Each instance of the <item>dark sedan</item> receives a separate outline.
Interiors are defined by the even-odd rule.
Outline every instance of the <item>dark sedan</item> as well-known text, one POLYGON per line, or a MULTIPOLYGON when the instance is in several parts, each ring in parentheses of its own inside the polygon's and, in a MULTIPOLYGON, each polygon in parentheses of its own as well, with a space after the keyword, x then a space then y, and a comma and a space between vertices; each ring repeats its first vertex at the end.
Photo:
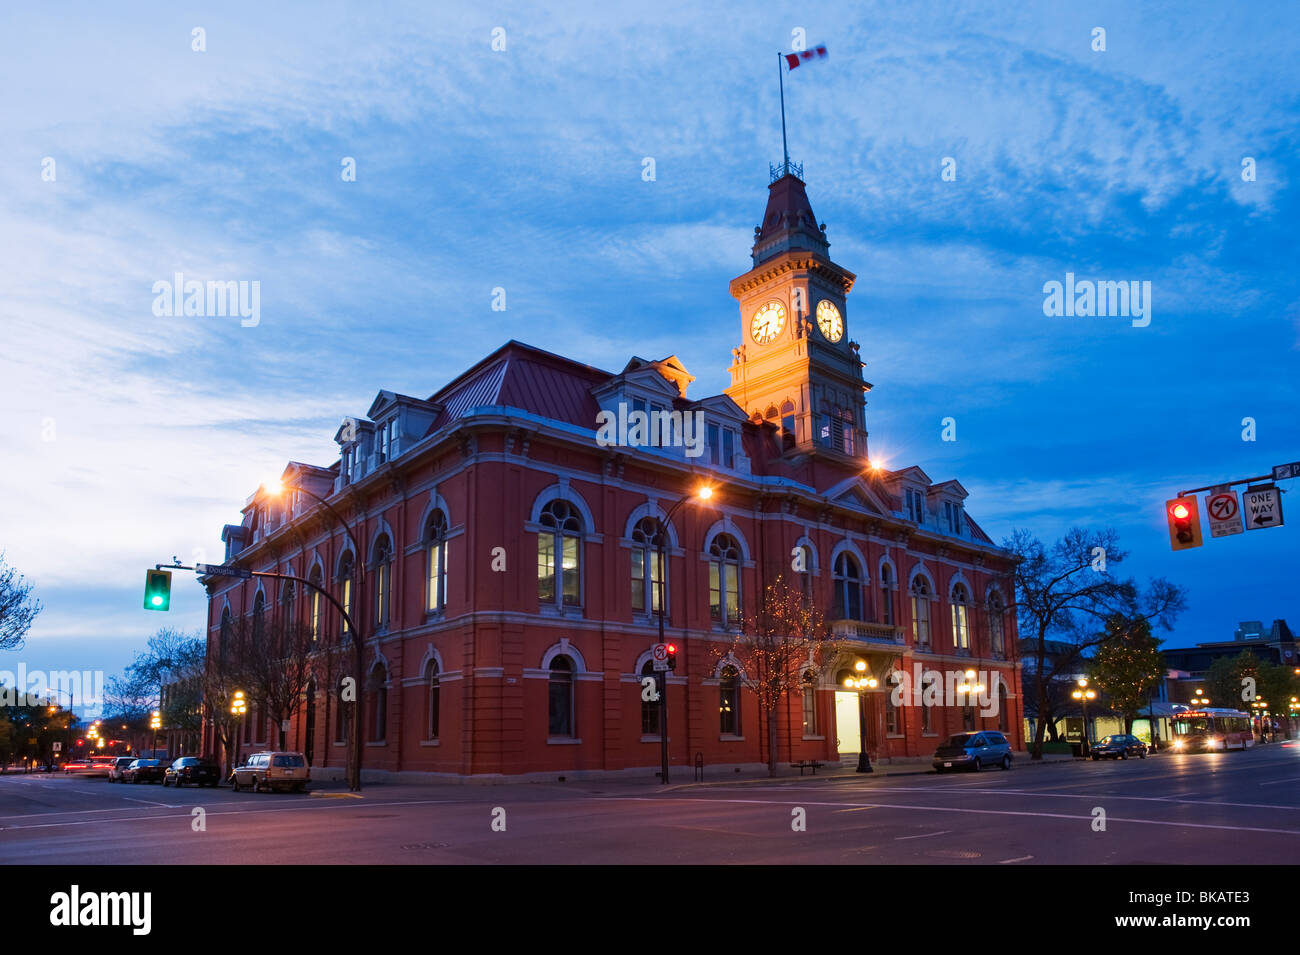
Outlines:
POLYGON ((220 781, 219 768, 215 762, 198 757, 181 757, 174 761, 165 771, 163 781, 165 787, 173 784, 180 787, 186 784, 194 784, 202 786, 217 786, 220 781))
POLYGON ((132 783, 149 782, 162 782, 167 765, 166 761, 159 759, 136 759, 123 771, 122 776, 124 782, 132 783))
POLYGON ((1132 756, 1144 759, 1147 753, 1147 745, 1135 736, 1123 734, 1117 734, 1105 737, 1090 747, 1092 759, 1111 758, 1126 759, 1132 756))

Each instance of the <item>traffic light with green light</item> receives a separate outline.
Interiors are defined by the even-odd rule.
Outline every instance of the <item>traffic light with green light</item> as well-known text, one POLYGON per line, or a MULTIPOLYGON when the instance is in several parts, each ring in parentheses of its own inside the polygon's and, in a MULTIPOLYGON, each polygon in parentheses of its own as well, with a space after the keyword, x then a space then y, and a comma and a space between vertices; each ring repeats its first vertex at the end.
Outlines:
POLYGON ((1202 546, 1202 536, 1196 497, 1185 497, 1167 501, 1166 505, 1171 545, 1173 551, 1202 546))
POLYGON ((146 610, 165 611, 169 610, 170 598, 171 572, 160 570, 147 570, 146 575, 146 583, 143 606, 146 610))

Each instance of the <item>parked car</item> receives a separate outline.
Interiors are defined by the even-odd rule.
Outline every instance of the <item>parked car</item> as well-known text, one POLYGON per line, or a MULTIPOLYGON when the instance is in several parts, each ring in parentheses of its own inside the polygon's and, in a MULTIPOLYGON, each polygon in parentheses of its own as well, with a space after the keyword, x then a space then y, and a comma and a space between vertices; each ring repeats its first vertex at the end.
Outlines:
POLYGON ((89 760, 81 759, 75 759, 67 762, 63 764, 63 771, 69 773, 80 773, 90 770, 90 764, 89 760))
POLYGON ((150 782, 162 782, 168 761, 159 759, 135 759, 123 772, 123 781, 131 783, 150 782))
POLYGON ((1010 744, 1001 732, 987 730, 960 733, 952 736, 936 750, 933 760, 934 769, 940 773, 952 768, 968 768, 977 772, 996 765, 1007 771, 1011 768, 1012 757, 1010 744))
POLYGON ((233 769, 231 777, 233 789, 237 792, 244 788, 250 788, 255 791, 286 789, 302 793, 310 779, 310 771, 303 753, 283 752, 261 752, 249 755, 245 763, 233 769))
POLYGON ((1123 734, 1113 734, 1106 737, 1090 746, 1092 760, 1098 760, 1104 758, 1117 758, 1126 759, 1133 755, 1144 759, 1148 751, 1146 744, 1133 735, 1123 734))
POLYGON ((190 783, 202 786, 207 785, 215 787, 220 783, 220 771, 217 763, 204 758, 191 756, 177 758, 164 772, 163 786, 174 784, 178 787, 190 783))
POLYGON ((124 756, 115 758, 112 764, 109 768, 108 778, 110 782, 124 782, 123 772, 128 766, 135 761, 136 757, 124 756))

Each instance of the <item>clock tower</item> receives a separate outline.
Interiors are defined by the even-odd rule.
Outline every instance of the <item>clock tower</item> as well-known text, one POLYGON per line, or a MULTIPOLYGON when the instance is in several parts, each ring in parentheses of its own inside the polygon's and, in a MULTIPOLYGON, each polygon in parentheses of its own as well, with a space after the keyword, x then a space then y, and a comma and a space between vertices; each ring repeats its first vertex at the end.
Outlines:
POLYGON ((856 276, 830 260, 824 224, 818 225, 806 194, 801 167, 791 162, 774 167, 764 219, 755 229, 751 270, 730 282, 730 293, 740 303, 742 342, 733 352, 730 387, 725 392, 754 420, 769 420, 781 429, 786 454, 809 452, 863 459, 867 453, 863 394, 872 387, 863 378, 858 344, 849 339, 846 300, 856 276))

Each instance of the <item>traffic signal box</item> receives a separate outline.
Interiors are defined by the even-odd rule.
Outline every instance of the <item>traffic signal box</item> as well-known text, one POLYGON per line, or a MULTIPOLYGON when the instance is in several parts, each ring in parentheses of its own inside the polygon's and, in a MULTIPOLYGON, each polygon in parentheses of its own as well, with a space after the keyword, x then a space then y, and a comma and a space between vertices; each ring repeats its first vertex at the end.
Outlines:
POLYGON ((675 670, 677 665, 677 657, 678 649, 676 645, 670 642, 667 646, 667 662, 669 670, 675 670))
POLYGON ((1202 546, 1202 533, 1196 497, 1184 497, 1166 501, 1166 508, 1172 550, 1176 550, 1202 546))
POLYGON ((170 600, 171 571, 149 570, 146 573, 146 582, 143 606, 146 610, 163 611, 169 610, 170 600))

